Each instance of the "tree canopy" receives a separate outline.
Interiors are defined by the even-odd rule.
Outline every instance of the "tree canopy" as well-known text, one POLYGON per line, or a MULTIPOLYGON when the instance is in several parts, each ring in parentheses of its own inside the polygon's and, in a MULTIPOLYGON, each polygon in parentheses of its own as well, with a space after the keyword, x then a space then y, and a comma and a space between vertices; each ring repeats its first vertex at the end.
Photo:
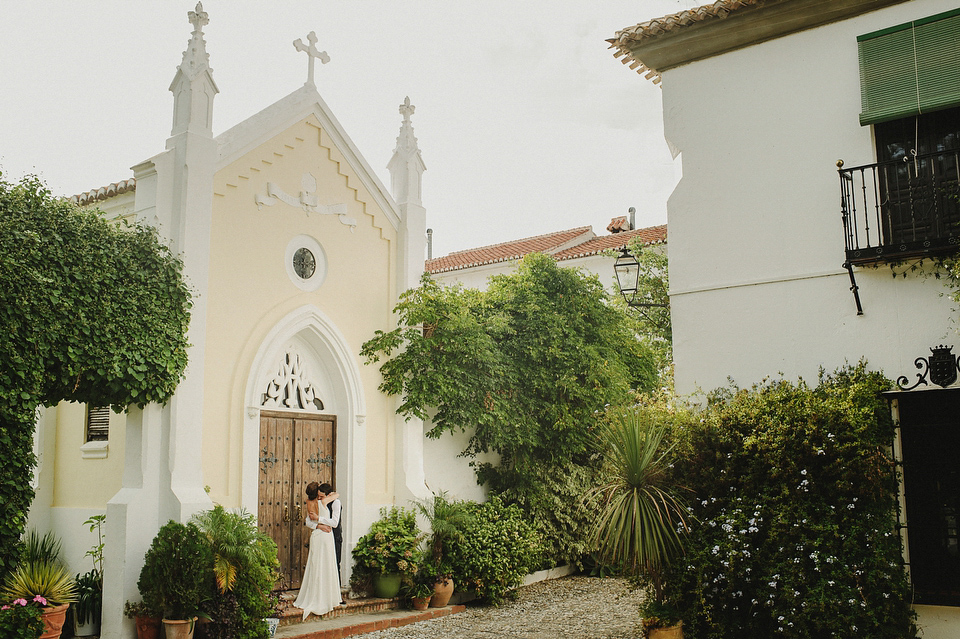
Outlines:
POLYGON ((96 212, 82 210, 66 200, 55 198, 37 178, 29 177, 11 184, 0 175, 0 408, 0 444, 6 452, 0 464, 0 507, 6 515, 0 525, 0 573, 10 569, 16 560, 16 548, 33 494, 29 484, 33 466, 32 440, 37 408, 67 400, 118 408, 166 401, 173 393, 186 367, 187 332, 191 295, 182 277, 182 263, 161 241, 152 226, 112 224, 96 212))
POLYGON ((589 467, 597 445, 593 430, 597 410, 633 399, 632 390, 648 390, 656 385, 656 366, 652 353, 637 337, 634 324, 624 311, 612 304, 597 277, 559 266, 548 255, 530 254, 520 261, 516 273, 492 277, 487 291, 442 286, 425 275, 419 288, 404 293, 396 310, 400 326, 389 332, 378 331, 361 351, 370 363, 386 358, 381 367, 383 392, 404 396, 399 414, 433 419, 429 436, 436 437, 447 431, 467 430, 472 434, 465 455, 494 452, 501 456, 499 465, 478 464, 478 480, 522 505, 539 523, 548 522, 555 552, 577 551, 576 522, 557 520, 570 514, 557 513, 556 500, 569 504, 571 485, 590 482, 589 467))

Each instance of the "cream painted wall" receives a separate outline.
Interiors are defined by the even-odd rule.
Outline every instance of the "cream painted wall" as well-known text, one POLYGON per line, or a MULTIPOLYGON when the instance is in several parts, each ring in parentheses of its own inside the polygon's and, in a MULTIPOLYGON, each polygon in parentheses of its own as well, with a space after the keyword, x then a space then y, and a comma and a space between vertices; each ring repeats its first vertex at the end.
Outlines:
POLYGON ((103 505, 119 490, 122 478, 126 415, 111 412, 107 457, 100 459, 84 459, 81 450, 85 442, 86 404, 64 402, 58 405, 56 412, 56 426, 55 471, 53 499, 52 507, 103 509, 103 505))
MULTIPOLYGON (((390 503, 393 489, 393 402, 376 391, 380 378, 376 367, 364 367, 358 355, 361 345, 379 329, 391 329, 396 292, 393 284, 397 233, 313 116, 309 117, 216 173, 207 326, 204 422, 204 480, 210 487, 213 500, 233 507, 240 504, 242 437, 245 387, 256 351, 272 328, 293 310, 308 304, 318 307, 341 331, 359 367, 366 398, 366 500, 376 503, 390 503), (321 245, 327 264, 326 280, 315 292, 304 292, 289 279, 285 262, 288 243, 298 235, 309 235, 321 245), (310 214, 281 202, 258 209, 254 196, 265 195, 267 181, 298 197, 304 171, 316 177, 320 204, 347 204, 348 215, 358 221, 355 229, 341 223, 338 216, 310 214)), ((338 464, 350 463, 346 455, 339 451, 338 464)))

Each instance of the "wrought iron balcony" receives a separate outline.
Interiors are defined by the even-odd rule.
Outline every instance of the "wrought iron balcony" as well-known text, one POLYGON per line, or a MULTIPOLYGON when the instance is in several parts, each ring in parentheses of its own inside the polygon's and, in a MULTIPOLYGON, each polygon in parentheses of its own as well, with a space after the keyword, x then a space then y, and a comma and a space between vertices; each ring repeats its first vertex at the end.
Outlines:
POLYGON ((925 155, 913 155, 901 160, 861 166, 847 169, 838 162, 841 191, 841 203, 847 264, 857 264, 950 254, 960 249, 960 164, 957 151, 943 151, 925 155))

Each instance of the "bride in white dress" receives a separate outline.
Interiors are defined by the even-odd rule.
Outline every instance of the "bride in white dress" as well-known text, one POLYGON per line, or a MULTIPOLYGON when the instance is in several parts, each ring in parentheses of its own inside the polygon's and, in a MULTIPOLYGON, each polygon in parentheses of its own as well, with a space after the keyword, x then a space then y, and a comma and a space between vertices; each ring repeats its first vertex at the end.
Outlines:
POLYGON ((331 527, 319 522, 321 504, 326 514, 326 505, 338 497, 335 491, 318 500, 318 482, 311 482, 306 489, 307 496, 305 525, 314 529, 310 536, 308 558, 299 593, 294 604, 296 608, 302 609, 304 621, 310 614, 323 615, 334 609, 341 602, 340 584, 335 551, 335 543, 331 527))

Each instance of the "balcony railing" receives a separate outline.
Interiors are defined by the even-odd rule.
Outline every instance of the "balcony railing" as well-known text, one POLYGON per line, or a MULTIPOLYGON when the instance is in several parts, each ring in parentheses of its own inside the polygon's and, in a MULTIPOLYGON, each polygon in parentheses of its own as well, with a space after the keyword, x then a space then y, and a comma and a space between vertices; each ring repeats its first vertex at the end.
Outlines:
POLYGON ((856 264, 950 254, 960 249, 960 163, 957 151, 946 151, 931 154, 910 156, 902 160, 861 166, 847 169, 838 163, 841 188, 841 202, 847 263, 856 264))

